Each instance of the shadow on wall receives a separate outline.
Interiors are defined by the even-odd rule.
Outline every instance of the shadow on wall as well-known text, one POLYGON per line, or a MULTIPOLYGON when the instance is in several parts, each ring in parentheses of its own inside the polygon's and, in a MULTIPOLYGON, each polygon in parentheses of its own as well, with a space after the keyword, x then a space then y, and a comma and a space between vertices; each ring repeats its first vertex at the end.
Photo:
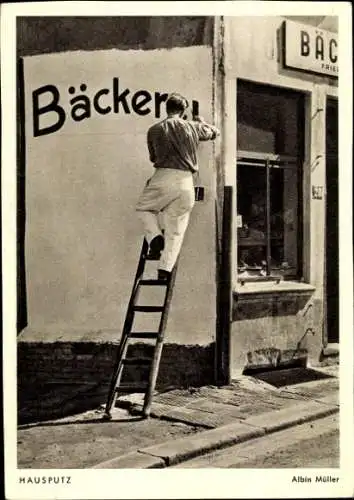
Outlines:
POLYGON ((17 22, 17 50, 19 56, 77 50, 122 49, 143 49, 168 48, 180 46, 211 45, 212 41, 212 17, 196 16, 103 16, 82 17, 76 16, 58 17, 33 16, 29 17, 18 17, 17 22))
MULTIPOLYGON (((64 417, 86 411, 96 409, 101 405, 106 403, 117 348, 117 344, 109 343, 100 344, 87 342, 73 343, 38 343, 18 342, 18 423, 22 424, 64 417)), ((157 392, 173 388, 199 387, 213 382, 214 362, 214 343, 207 346, 189 346, 173 344, 166 344, 163 351, 157 383, 157 392)), ((152 348, 144 344, 134 344, 129 347, 128 357, 147 357, 152 348)), ((135 368, 130 372, 126 371, 123 381, 134 381, 147 380, 143 371, 135 368)))
POLYGON ((254 300, 246 300, 234 303, 232 318, 233 321, 241 321, 249 319, 255 319, 285 316, 294 316, 304 309, 308 301, 308 296, 299 296, 295 298, 282 298, 274 295, 270 298, 265 300, 260 300, 257 298, 254 300))

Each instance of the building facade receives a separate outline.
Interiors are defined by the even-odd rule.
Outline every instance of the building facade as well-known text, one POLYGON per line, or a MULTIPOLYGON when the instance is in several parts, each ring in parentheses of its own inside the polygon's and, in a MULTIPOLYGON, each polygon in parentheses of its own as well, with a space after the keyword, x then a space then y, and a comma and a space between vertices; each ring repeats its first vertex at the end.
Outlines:
MULTIPOLYGON (((68 379, 79 369, 82 377, 109 379, 115 349, 121 331, 142 242, 141 228, 134 212, 135 203, 152 169, 147 156, 146 131, 151 124, 164 116, 164 103, 169 92, 177 91, 185 95, 205 119, 221 128, 221 138, 214 144, 202 144, 200 150, 200 174, 194 181, 205 188, 204 200, 196 202, 182 248, 159 378, 160 384, 194 385, 227 381, 238 374, 254 368, 283 366, 293 363, 318 363, 329 344, 338 348, 338 119, 337 86, 338 67, 336 18, 289 19, 284 17, 168 17, 146 18, 23 18, 18 20, 19 91, 18 212, 19 368, 30 377, 68 379), (39 361, 34 371, 33 359, 39 361)), ((141 317, 140 328, 150 328, 141 317)), ((142 300, 160 300, 150 296, 142 300)))
POLYGON ((326 25, 335 30, 335 25, 331 19, 298 19, 274 17, 264 18, 235 18, 224 19, 225 61, 224 92, 224 165, 226 181, 235 191, 232 212, 235 219, 232 230, 232 324, 230 336, 230 371, 244 369, 245 353, 247 357, 246 366, 287 364, 303 357, 312 363, 318 362, 327 344, 337 344, 339 339, 338 324, 338 220, 336 215, 338 208, 337 178, 338 174, 338 114, 337 93, 338 59, 336 34, 320 27, 326 25))

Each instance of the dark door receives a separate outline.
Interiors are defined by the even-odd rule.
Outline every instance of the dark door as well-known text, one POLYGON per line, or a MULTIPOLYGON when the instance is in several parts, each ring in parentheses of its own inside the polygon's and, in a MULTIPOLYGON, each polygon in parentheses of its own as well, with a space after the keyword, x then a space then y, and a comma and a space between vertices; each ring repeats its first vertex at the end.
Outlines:
POLYGON ((329 343, 339 343, 339 263, 338 212, 338 101, 333 99, 328 99, 326 109, 326 178, 327 192, 326 215, 326 270, 325 283, 326 287, 327 329, 327 337, 329 343))

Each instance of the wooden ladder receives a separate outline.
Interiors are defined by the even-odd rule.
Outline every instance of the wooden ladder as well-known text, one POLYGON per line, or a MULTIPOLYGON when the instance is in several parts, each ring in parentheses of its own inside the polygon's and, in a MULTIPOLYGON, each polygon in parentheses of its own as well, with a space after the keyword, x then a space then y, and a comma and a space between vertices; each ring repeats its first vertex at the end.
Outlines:
POLYGON ((177 269, 177 262, 172 270, 170 278, 166 280, 152 279, 144 279, 145 264, 147 260, 159 260, 148 255, 148 242, 144 239, 141 251, 137 270, 128 306, 121 339, 117 352, 104 415, 104 419, 112 419, 111 410, 115 404, 117 397, 122 394, 133 393, 144 393, 143 416, 148 417, 150 413, 153 395, 155 389, 156 383, 162 351, 164 337, 177 269), (160 317, 159 326, 157 331, 141 332, 132 331, 135 315, 137 312, 146 313, 160 313, 160 317), (139 293, 142 287, 164 287, 165 289, 163 304, 158 306, 146 305, 137 305, 139 293), (129 344, 131 339, 150 340, 156 341, 153 347, 153 354, 151 358, 145 357, 126 358, 129 344), (134 366, 149 366, 147 382, 133 383, 122 383, 121 381, 124 369, 127 365, 134 366))

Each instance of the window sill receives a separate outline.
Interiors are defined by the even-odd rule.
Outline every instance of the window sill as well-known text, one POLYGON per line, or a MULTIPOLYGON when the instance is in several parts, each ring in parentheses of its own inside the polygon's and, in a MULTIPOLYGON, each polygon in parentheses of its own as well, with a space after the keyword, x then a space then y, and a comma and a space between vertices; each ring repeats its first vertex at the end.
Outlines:
POLYGON ((293 281, 286 281, 282 280, 279 282, 276 280, 273 281, 259 282, 245 282, 244 284, 238 283, 234 286, 233 293, 234 296, 238 301, 250 299, 248 298, 256 299, 262 296, 274 296, 286 294, 287 295, 297 296, 312 295, 316 288, 309 284, 293 281))

